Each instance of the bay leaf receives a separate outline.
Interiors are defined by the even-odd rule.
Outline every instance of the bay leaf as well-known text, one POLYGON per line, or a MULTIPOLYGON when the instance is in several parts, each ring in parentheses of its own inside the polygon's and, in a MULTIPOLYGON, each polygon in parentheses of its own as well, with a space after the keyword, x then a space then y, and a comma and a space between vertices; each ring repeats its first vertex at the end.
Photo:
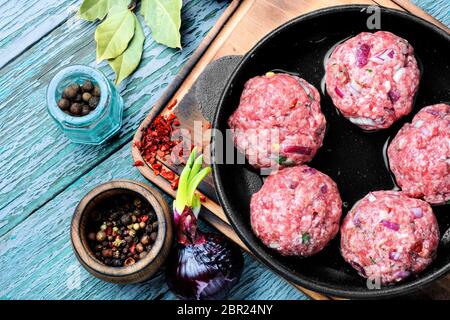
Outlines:
POLYGON ((137 17, 133 13, 135 21, 135 30, 134 35, 127 49, 120 55, 117 58, 109 60, 109 64, 116 73, 116 85, 120 84, 123 80, 129 76, 135 70, 139 64, 142 56, 143 48, 145 37, 142 27, 137 17))
POLYGON ((130 10, 126 9, 124 10, 116 11, 112 14, 109 14, 105 20, 97 28, 95 34, 95 38, 97 45, 97 63, 105 59, 112 59, 117 57, 125 51, 131 39, 133 38, 135 29, 135 15, 130 10))
POLYGON ((108 13, 112 9, 110 8, 116 7, 127 8, 131 0, 84 0, 80 8, 80 15, 82 19, 90 21, 94 21, 97 19, 103 20, 108 13))
POLYGON ((110 6, 110 0, 84 0, 80 8, 80 15, 82 19, 90 21, 95 21, 96 19, 100 19, 102 20, 107 14, 109 10, 110 6))
POLYGON ((146 22, 152 31, 153 38, 158 42, 172 48, 181 48, 181 37, 180 33, 182 0, 142 0, 141 5, 141 13, 144 17, 146 22))

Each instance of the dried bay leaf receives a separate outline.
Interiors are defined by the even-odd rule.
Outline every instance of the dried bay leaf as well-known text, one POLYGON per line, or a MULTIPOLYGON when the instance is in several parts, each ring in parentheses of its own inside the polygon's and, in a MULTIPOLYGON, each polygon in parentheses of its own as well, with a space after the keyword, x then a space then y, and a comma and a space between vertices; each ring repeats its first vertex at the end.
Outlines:
POLYGON ((80 15, 82 19, 89 21, 94 21, 97 19, 103 20, 108 13, 112 7, 118 7, 127 8, 131 0, 84 0, 80 8, 80 15))
POLYGON ((135 29, 134 36, 131 41, 127 49, 120 55, 116 58, 109 61, 110 65, 116 74, 116 85, 120 84, 123 80, 131 74, 138 66, 142 56, 144 40, 145 40, 145 35, 142 28, 140 23, 136 16, 133 14, 135 21, 135 29))
POLYGON ((141 5, 141 13, 144 17, 146 22, 151 29, 153 38, 158 42, 172 48, 181 48, 181 38, 180 33, 182 0, 142 0, 141 5))
POLYGON ((97 28, 95 34, 95 38, 97 45, 97 63, 105 59, 113 59, 119 56, 126 50, 131 39, 133 38, 135 29, 135 15, 130 10, 127 9, 123 10, 116 10, 105 19, 97 28))

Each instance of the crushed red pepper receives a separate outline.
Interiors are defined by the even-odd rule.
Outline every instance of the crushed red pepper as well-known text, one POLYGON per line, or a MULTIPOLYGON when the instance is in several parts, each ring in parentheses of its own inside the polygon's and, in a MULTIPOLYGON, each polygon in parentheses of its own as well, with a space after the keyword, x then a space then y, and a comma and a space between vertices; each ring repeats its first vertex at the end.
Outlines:
MULTIPOLYGON (((171 187, 175 190, 178 186, 178 179, 172 171, 163 167, 162 163, 156 159, 158 157, 164 160, 166 156, 171 154, 174 147, 182 142, 178 140, 173 141, 171 138, 173 130, 173 126, 178 126, 180 123, 174 113, 170 113, 167 115, 157 115, 150 126, 144 130, 141 141, 135 142, 135 146, 139 149, 143 157, 152 169, 155 175, 160 175, 166 179, 171 183, 171 187)), ((176 105, 177 101, 173 100, 168 107, 169 110, 176 105)), ((181 147, 178 156, 182 157, 183 153, 183 149, 181 147)))

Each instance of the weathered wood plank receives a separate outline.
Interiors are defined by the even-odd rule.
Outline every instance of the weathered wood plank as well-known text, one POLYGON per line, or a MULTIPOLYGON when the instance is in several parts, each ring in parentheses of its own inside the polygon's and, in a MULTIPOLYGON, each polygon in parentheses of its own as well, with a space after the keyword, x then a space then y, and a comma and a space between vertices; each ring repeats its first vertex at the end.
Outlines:
MULTIPOLYGON (((70 223, 73 212, 78 202, 91 188, 110 179, 127 178, 147 182, 130 163, 131 159, 128 144, 111 157, 76 181, 69 187, 43 206, 21 224, 0 238, 0 299, 165 299, 175 298, 165 284, 164 275, 160 272, 153 279, 138 285, 114 285, 98 280, 86 272, 78 263, 72 251, 70 240, 70 223), (79 286, 75 285, 78 277, 79 286)), ((306 299, 300 292, 251 257, 246 255, 244 273, 240 282, 230 295, 230 299, 306 299)), ((171 201, 166 195, 166 200, 171 201)))
MULTIPOLYGON (((226 7, 228 1, 212 2, 194 0, 184 3, 182 29, 184 49, 180 51, 166 48, 157 44, 149 38, 146 40, 144 58, 138 70, 129 81, 127 87, 122 86, 122 95, 125 101, 124 124, 119 134, 107 144, 97 147, 72 144, 57 130, 45 108, 45 98, 46 86, 58 68, 68 64, 82 64, 95 65, 94 24, 86 22, 72 25, 63 24, 14 61, 0 70, 0 144, 0 235, 12 229, 34 211, 69 185, 76 179, 109 156, 130 140, 132 134, 156 100, 180 69, 226 7)), ((107 65, 103 64, 99 67, 112 79, 114 75, 107 65)))
POLYGON ((0 0, 0 6, 2 13, 2 19, 0 19, 0 68, 1 68, 54 29, 74 15, 82 0, 65 0, 61 1, 47 0, 20 0, 16 1, 4 0, 0 0))

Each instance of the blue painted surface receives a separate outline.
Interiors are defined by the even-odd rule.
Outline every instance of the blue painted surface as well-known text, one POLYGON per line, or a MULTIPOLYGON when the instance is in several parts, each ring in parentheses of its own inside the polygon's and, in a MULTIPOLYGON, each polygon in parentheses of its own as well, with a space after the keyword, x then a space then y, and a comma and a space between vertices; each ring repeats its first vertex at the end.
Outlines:
MULTIPOLYGON (((174 299, 173 294, 168 290, 161 272, 149 281, 138 285, 118 286, 103 282, 91 276, 80 267, 72 253, 68 231, 73 210, 81 197, 96 184, 116 178, 127 178, 146 181, 131 164, 129 141, 150 107, 161 94, 189 57, 226 7, 228 1, 204 0, 186 0, 183 12, 183 51, 169 50, 147 39, 143 61, 138 70, 125 86, 119 88, 127 106, 124 117, 125 124, 118 136, 102 147, 90 147, 71 144, 58 133, 45 111, 44 98, 46 85, 58 68, 67 64, 80 63, 94 65, 95 53, 93 38, 94 24, 73 20, 73 13, 82 0, 22 0, 16 1, 0 0, 0 125, 0 299, 174 299)), ((246 254, 244 274, 240 282, 231 293, 230 299, 306 299, 306 297, 258 262, 246 254)), ((450 0, 412 0, 446 24, 450 25, 450 0)), ((112 71, 103 63, 99 68, 113 79, 112 71)))

